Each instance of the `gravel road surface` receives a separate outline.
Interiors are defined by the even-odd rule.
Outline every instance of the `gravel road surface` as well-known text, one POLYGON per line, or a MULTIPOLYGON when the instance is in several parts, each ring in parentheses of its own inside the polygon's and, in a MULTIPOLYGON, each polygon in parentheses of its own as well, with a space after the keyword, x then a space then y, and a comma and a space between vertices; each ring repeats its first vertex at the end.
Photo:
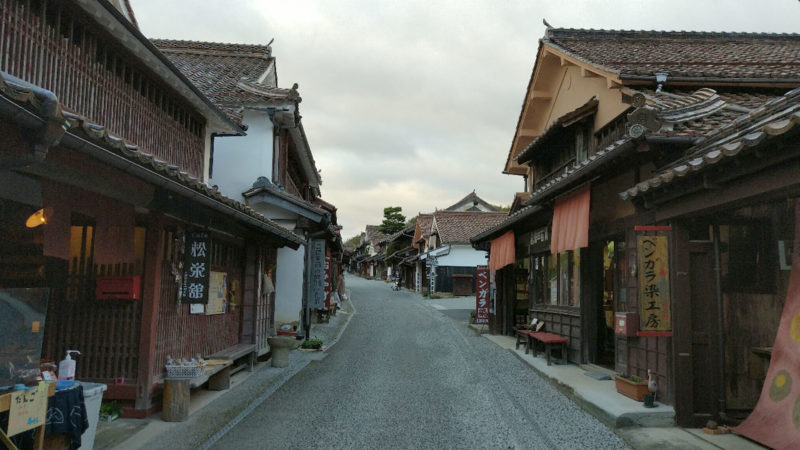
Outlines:
POLYGON ((443 312, 430 306, 431 301, 405 291, 393 292, 386 283, 349 277, 347 281, 356 312, 337 345, 329 350, 325 359, 313 361, 218 441, 213 448, 226 449, 255 448, 455 448, 607 449, 627 447, 612 431, 578 407, 509 352, 476 335, 457 314, 443 312))

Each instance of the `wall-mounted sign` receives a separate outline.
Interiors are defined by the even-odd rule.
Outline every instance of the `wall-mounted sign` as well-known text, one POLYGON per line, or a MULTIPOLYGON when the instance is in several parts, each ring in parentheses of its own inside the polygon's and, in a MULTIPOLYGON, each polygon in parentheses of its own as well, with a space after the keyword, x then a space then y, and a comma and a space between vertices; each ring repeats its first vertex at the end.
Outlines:
POLYGON ((542 242, 550 242, 549 227, 541 227, 541 228, 534 230, 531 234, 530 244, 533 245, 542 242))
POLYGON ((30 390, 22 390, 16 391, 11 394, 9 415, 7 433, 8 436, 12 436, 28 430, 30 430, 45 424, 48 400, 46 383, 40 382, 36 389, 30 390))
POLYGON ((325 278, 325 241, 320 239, 314 239, 310 241, 309 248, 308 294, 308 307, 311 309, 323 309, 325 306, 325 292, 324 288, 325 278))
POLYGON ((489 321, 490 295, 489 270, 488 266, 484 265, 476 266, 476 324, 487 324, 489 321))
POLYGON ((210 236, 208 232, 187 232, 185 242, 185 257, 183 279, 181 286, 181 303, 208 304, 209 292, 210 260, 210 236))
POLYGON ((332 276, 331 272, 332 268, 332 258, 330 254, 330 250, 328 248, 327 250, 324 262, 325 276, 323 285, 324 289, 325 296, 324 305, 325 303, 325 308, 330 309, 331 287, 331 282, 332 276))
POLYGON ((638 271, 639 279, 640 328, 641 332, 666 331, 671 331, 671 305, 669 279, 668 237, 664 235, 639 235, 637 239, 638 271))

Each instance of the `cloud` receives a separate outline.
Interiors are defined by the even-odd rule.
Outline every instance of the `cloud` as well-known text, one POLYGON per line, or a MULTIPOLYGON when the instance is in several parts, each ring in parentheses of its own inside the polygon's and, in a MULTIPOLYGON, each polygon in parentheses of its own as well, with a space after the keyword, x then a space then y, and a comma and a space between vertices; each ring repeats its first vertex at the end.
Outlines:
POLYGON ((217 1, 177 0, 131 0, 142 30, 147 37, 266 44, 273 37, 280 86, 286 87, 297 81, 303 101, 300 107, 310 145, 323 178, 322 196, 337 206, 345 237, 357 234, 368 223, 380 223, 384 206, 399 205, 407 216, 449 206, 474 189, 489 202, 511 204, 514 192, 523 188, 522 177, 501 175, 544 29, 542 18, 557 27, 624 29, 793 32, 800 21, 800 7, 784 0, 752 2, 708 1, 671 1, 668 7, 649 1, 571 1, 568 8, 563 3, 527 0, 481 0, 393 1, 349 0, 326 1, 242 0, 217 1))

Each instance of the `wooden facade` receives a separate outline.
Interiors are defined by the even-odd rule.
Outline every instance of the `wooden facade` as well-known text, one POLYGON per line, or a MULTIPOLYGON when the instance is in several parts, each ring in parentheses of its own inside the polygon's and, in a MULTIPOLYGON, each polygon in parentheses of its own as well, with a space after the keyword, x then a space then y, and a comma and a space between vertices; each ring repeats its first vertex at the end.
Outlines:
MULTIPOLYGON (((273 327, 274 296, 264 292, 266 270, 274 270, 278 246, 298 247, 303 240, 203 184, 204 152, 212 132, 237 133, 231 121, 208 130, 211 115, 223 115, 207 103, 198 110, 191 105, 205 100, 188 83, 181 94, 130 50, 80 5, 66 0, 0 0, 0 111, 0 126, 7 143, 0 151, 0 209, 5 241, 0 253, 0 288, 32 287, 49 289, 42 358, 58 362, 69 348, 79 350, 76 378, 108 384, 107 398, 120 400, 126 416, 143 417, 158 408, 159 387, 167 358, 206 356, 239 344, 251 344, 258 355, 267 352, 266 339, 273 327), (191 305, 179 302, 178 286, 182 271, 182 235, 198 229, 210 233, 210 269, 228 275, 227 305, 223 314, 191 314, 191 305), (140 283, 139 298, 100 299, 96 293, 97 279, 110 276, 136 276, 140 283), (39 210, 46 220, 30 229, 25 218, 39 210), (44 147, 35 158, 21 159, 33 149, 44 147)), ((132 31, 128 37, 149 49, 145 38, 132 31)))
POLYGON ((203 174, 203 159, 206 120, 170 89, 148 67, 136 62, 124 46, 98 27, 76 7, 66 0, 0 0, 0 70, 55 93, 65 109, 76 112, 97 123, 101 123, 112 133, 138 145, 142 149, 200 179, 203 174))

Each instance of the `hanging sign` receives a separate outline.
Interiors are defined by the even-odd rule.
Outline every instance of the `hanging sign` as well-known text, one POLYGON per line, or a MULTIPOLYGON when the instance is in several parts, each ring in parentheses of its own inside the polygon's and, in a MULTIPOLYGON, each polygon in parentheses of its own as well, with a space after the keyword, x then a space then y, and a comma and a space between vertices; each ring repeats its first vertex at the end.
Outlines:
POLYGON ((489 269, 487 265, 476 266, 476 324, 487 324, 489 321, 489 308, 490 296, 489 269))
POLYGON ((637 240, 637 247, 639 280, 640 328, 641 332, 662 332, 671 330, 671 305, 669 277, 668 237, 664 235, 638 235, 637 240))
POLYGON ((208 303, 209 294, 210 258, 210 236, 208 232, 187 232, 185 242, 185 259, 183 277, 183 281, 181 287, 181 303, 204 304, 208 303))
POLYGON ((325 241, 320 239, 312 239, 309 245, 309 253, 308 290, 308 307, 311 309, 321 309, 325 307, 325 292, 324 288, 325 278, 325 241))
POLYGON ((41 381, 35 390, 22 390, 16 391, 10 394, 10 406, 7 433, 8 436, 12 436, 28 430, 30 430, 45 424, 48 400, 47 389, 47 384, 41 381))

